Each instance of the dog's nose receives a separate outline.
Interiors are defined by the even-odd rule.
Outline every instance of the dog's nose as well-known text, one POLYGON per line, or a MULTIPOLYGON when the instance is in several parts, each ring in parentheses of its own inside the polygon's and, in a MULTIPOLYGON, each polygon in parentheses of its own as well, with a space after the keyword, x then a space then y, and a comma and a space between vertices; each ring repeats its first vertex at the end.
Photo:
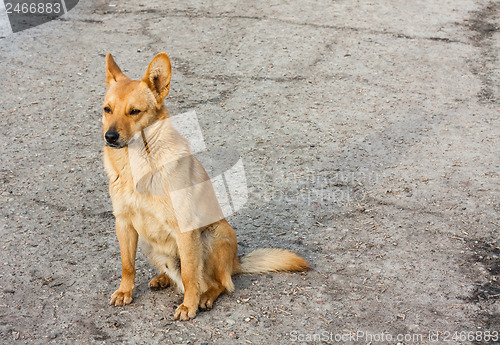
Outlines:
POLYGON ((118 141, 119 137, 119 133, 115 131, 107 131, 105 134, 105 138, 108 143, 110 144, 114 144, 118 141))

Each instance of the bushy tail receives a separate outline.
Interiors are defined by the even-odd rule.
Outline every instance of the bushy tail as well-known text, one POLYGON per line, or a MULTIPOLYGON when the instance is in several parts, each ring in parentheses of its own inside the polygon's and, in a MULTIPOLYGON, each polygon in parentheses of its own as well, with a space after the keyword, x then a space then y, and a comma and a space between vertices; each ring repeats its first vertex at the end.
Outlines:
POLYGON ((234 274, 243 273, 259 273, 279 271, 304 271, 310 268, 310 267, 307 261, 293 252, 284 249, 266 248, 259 248, 239 258, 240 265, 237 265, 234 274))

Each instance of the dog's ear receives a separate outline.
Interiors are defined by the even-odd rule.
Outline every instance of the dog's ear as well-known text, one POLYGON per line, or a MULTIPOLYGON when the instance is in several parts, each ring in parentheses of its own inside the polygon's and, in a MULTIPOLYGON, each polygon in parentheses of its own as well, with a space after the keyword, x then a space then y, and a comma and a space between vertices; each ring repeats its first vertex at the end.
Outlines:
POLYGON ((164 99, 167 95, 169 93, 171 76, 171 66, 169 56, 165 53, 159 53, 150 63, 144 76, 141 80, 146 83, 153 93, 155 97, 158 104, 162 104, 164 99))
POLYGON ((125 76, 116 63, 110 53, 109 52, 106 56, 106 84, 108 87, 114 83, 120 80, 129 78, 125 76))

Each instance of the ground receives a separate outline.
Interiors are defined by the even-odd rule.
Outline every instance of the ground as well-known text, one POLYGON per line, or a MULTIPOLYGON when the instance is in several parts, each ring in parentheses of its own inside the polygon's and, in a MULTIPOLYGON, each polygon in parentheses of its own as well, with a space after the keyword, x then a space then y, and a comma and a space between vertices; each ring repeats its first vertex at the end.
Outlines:
POLYGON ((285 344, 298 343, 475 344, 494 343, 494 332, 500 332, 500 234, 499 11, 498 3, 478 0, 417 1, 265 1, 167 2, 94 0, 81 2, 65 16, 37 27, 0 38, 1 112, 1 209, 0 336, 4 344, 285 344), (235 276, 235 291, 218 299, 213 309, 188 322, 173 321, 173 312, 183 297, 173 290, 151 291, 147 282, 157 273, 139 251, 134 301, 127 307, 108 306, 109 298, 119 284, 121 265, 102 159, 101 109, 104 92, 104 55, 110 51, 127 75, 140 79, 153 56, 164 50, 171 56, 173 71, 171 92, 166 101, 172 115, 196 110, 207 146, 237 149, 244 162, 249 194, 248 203, 228 220, 237 230, 241 254, 258 247, 282 247, 301 253, 312 265, 311 272, 235 276))

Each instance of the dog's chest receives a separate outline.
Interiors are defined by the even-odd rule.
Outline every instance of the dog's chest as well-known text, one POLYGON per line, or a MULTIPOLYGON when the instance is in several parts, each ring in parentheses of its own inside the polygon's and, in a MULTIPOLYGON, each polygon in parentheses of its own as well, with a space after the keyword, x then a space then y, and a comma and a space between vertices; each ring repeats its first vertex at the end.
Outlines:
POLYGON ((157 213, 153 208, 148 208, 148 202, 141 202, 139 207, 132 211, 130 219, 134 227, 140 236, 149 241, 156 242, 164 242, 175 233, 175 229, 169 224, 169 220, 162 215, 157 213))
POLYGON ((105 164, 110 180, 110 195, 112 200, 115 217, 130 221, 140 236, 145 240, 152 243, 164 243, 176 237, 175 236, 177 226, 174 212, 169 197, 165 195, 151 195, 139 193, 134 186, 134 181, 128 164, 119 165, 120 160, 115 158, 113 162, 107 161, 110 157, 105 157, 105 164))
POLYGON ((143 195, 134 191, 130 190, 130 194, 125 197, 119 197, 123 202, 119 203, 115 209, 115 214, 126 214, 129 218, 133 226, 141 237, 149 242, 158 243, 165 243, 173 237, 175 238, 176 228, 176 220, 171 206, 169 200, 165 197, 143 195))

